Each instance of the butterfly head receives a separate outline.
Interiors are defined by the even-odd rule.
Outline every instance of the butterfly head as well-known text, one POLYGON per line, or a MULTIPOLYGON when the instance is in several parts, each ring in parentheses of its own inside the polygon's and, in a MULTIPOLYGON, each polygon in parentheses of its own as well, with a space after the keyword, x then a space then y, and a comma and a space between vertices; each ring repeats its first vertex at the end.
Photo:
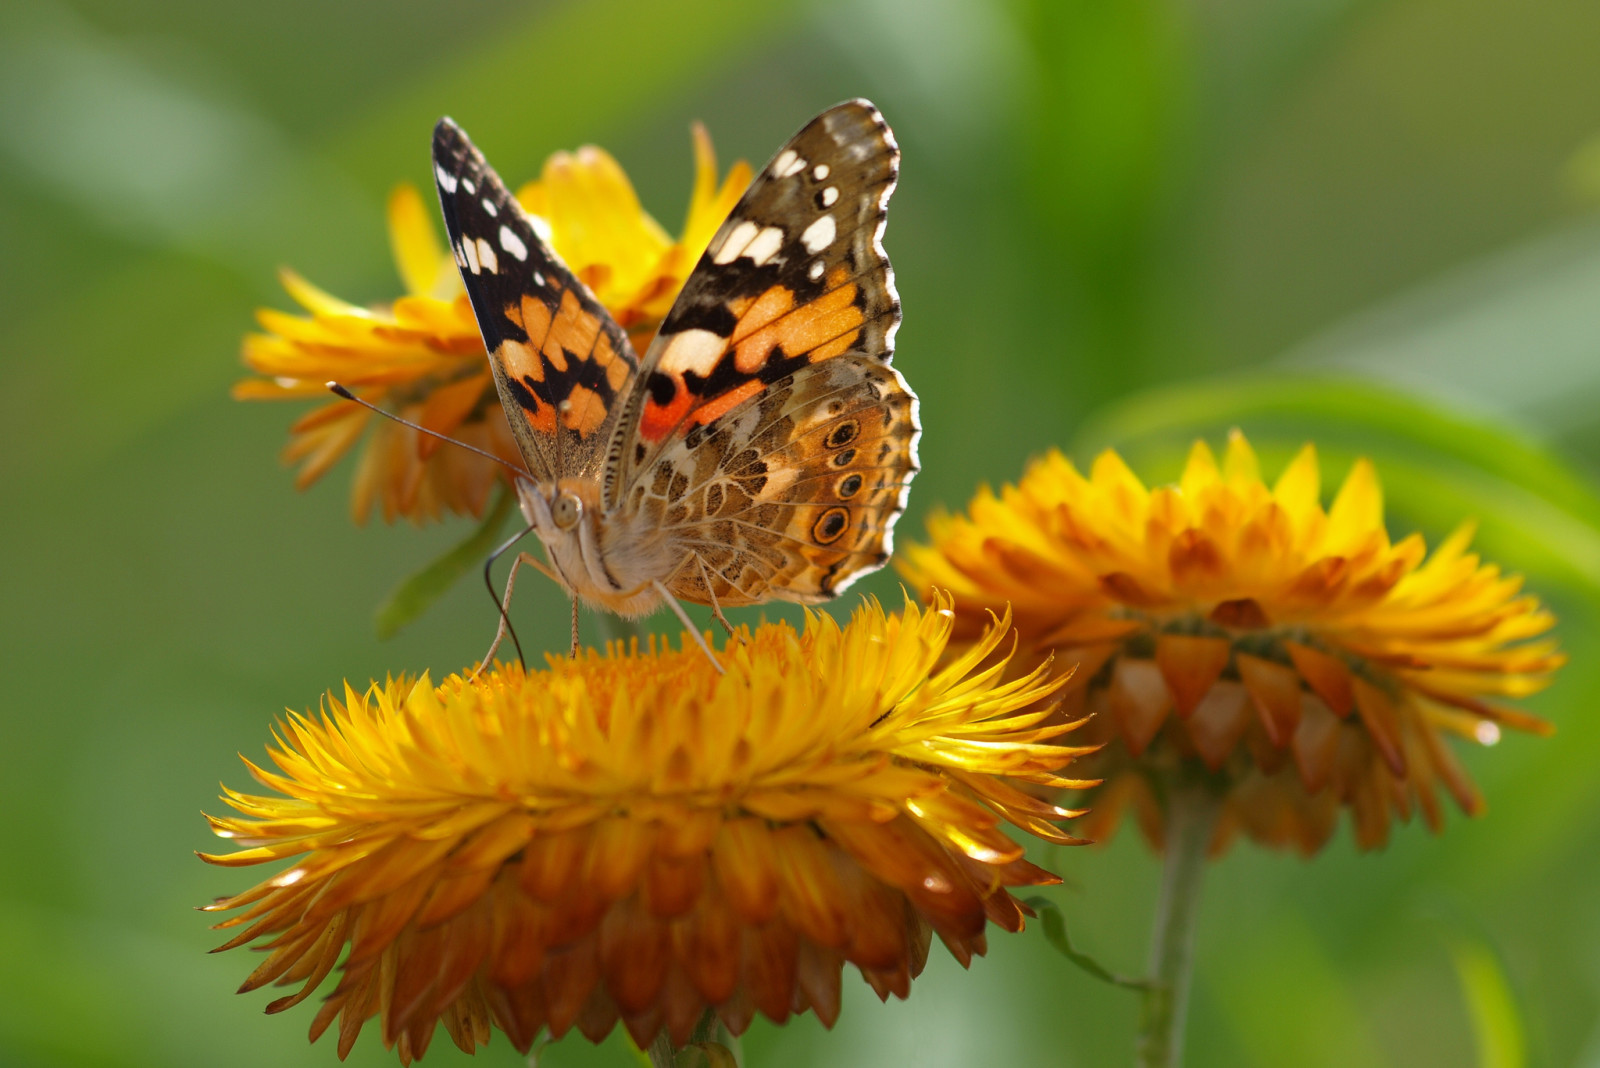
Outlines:
POLYGON ((520 505, 526 519, 543 542, 553 549, 571 543, 575 546, 583 539, 586 527, 591 535, 600 510, 596 490, 591 481, 577 478, 564 478, 559 480, 535 482, 525 479, 519 480, 517 487, 520 505))

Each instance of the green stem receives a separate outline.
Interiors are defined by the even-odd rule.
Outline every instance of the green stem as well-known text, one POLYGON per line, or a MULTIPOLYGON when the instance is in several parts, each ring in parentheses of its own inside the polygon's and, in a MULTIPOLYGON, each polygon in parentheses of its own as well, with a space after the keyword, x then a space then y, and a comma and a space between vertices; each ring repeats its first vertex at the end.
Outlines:
POLYGON ((1204 783, 1180 773, 1170 781, 1166 799, 1164 866, 1162 884, 1152 934, 1149 984, 1144 994, 1136 1053, 1137 1068, 1177 1068, 1182 1062, 1184 1029, 1193 958, 1193 940, 1206 858, 1220 808, 1220 797, 1204 783))

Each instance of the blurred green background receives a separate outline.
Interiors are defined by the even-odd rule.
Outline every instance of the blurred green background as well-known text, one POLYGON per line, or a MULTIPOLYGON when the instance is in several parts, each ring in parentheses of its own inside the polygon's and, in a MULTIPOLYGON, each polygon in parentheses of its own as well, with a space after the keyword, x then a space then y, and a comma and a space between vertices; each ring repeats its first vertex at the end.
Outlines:
MULTIPOLYGON (((1466 514, 1483 519, 1480 544, 1555 605, 1573 662, 1530 707, 1559 724, 1553 740, 1515 736, 1465 756, 1490 801, 1482 820, 1452 819, 1441 838, 1406 826, 1382 854, 1356 855, 1345 833, 1314 863, 1240 846, 1209 875, 1189 1040, 1193 1065, 1600 1065, 1600 502, 1600 7, 1591 0, 1177 0, 472 3, 148 0, 16 0, 0 7, 0 528, 4 531, 0 817, 0 1065, 327 1065, 334 1046, 305 1044, 311 1006, 265 1018, 266 993, 232 994, 254 961, 244 951, 206 957, 217 938, 190 907, 255 880, 198 863, 219 780, 247 784, 235 754, 261 755, 273 717, 347 678, 457 668, 480 655, 493 625, 488 599, 466 583, 392 642, 375 640, 371 612, 390 587, 468 532, 469 524, 355 528, 347 521, 348 462, 303 496, 274 459, 294 411, 228 400, 253 307, 289 307, 273 276, 280 263, 357 302, 396 295, 381 206, 397 179, 425 183, 430 124, 453 113, 514 184, 553 150, 592 140, 617 154, 658 219, 678 227, 690 182, 688 123, 704 119, 723 158, 762 162, 803 120, 842 97, 871 96, 894 126, 905 160, 887 237, 906 311, 896 360, 924 401, 923 463, 902 533, 1056 443, 1083 459, 1115 443, 1150 477, 1171 477, 1188 437, 1244 426, 1273 472, 1296 444, 1318 440, 1332 486, 1358 452, 1375 456, 1389 491, 1390 531, 1439 537, 1466 514)), ((1136 1000, 1067 966, 1031 928, 962 973, 939 948, 909 1002, 883 1005, 851 977, 839 1026, 756 1024, 745 1044, 752 1065, 1126 1064, 1136 1000)), ((1140 971, 1159 867, 1131 832, 1107 847, 1045 854, 1070 880, 1054 894, 1079 945, 1121 972, 1140 971)), ((518 606, 525 642, 559 649, 565 612, 553 588, 529 584, 518 606)), ((630 1064, 617 1037, 598 1049, 569 1037, 542 1064, 630 1064)), ((350 1063, 394 1064, 369 1028, 350 1063)), ((520 1063, 499 1037, 476 1063, 520 1063)), ((426 1064, 465 1063, 441 1035, 426 1064)), ((898 599, 895 577, 882 573, 863 586, 898 599)))

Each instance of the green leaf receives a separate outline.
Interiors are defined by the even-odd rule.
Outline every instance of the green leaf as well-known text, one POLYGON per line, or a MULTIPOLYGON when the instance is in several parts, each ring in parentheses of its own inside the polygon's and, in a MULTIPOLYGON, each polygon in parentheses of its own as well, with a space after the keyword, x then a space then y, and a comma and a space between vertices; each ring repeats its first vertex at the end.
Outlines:
POLYGON ((1095 960, 1074 947, 1067 933, 1063 916, 1059 908, 1051 900, 1038 896, 1027 898, 1025 904, 1037 913, 1044 930, 1045 937, 1063 956, 1092 976, 1107 983, 1124 988, 1143 991, 1150 985, 1144 980, 1132 979, 1115 974, 1095 960))
POLYGON ((1480 542, 1504 555, 1507 566, 1577 586, 1600 598, 1600 498, 1594 485, 1551 451, 1508 427, 1450 411, 1434 403, 1351 379, 1253 376, 1249 379, 1221 379, 1146 391, 1111 406, 1087 420, 1077 439, 1084 454, 1112 445, 1150 482, 1176 475, 1192 440, 1202 436, 1216 445, 1231 426, 1242 429, 1260 456, 1268 479, 1307 440, 1315 443, 1329 482, 1360 455, 1376 463, 1391 511, 1437 536, 1472 518, 1480 521, 1480 542))
POLYGON ((1529 1062, 1527 1036, 1520 1003, 1500 955, 1485 935, 1476 929, 1476 925, 1448 915, 1430 916, 1450 952, 1473 1027, 1479 1068, 1524 1068, 1529 1062))
POLYGON ((374 621, 379 639, 388 639, 421 615, 469 569, 480 564, 494 547, 500 529, 512 509, 513 493, 503 488, 488 514, 472 534, 435 560, 403 581, 376 610, 374 621))

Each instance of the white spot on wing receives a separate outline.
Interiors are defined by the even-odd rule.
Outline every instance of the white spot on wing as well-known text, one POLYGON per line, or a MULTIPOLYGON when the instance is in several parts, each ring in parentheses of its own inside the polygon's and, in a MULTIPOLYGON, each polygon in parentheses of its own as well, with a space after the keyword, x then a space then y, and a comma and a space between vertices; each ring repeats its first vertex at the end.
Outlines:
POLYGON ((505 251, 520 261, 526 261, 528 254, 527 247, 517 234, 507 226, 502 225, 498 235, 501 246, 505 251))
POLYGON ((838 191, 837 187, 829 186, 822 191, 822 202, 825 207, 831 207, 838 199, 838 191))
POLYGON ((807 161, 799 157, 793 149, 785 149, 773 162, 770 169, 772 174, 778 178, 785 178, 800 172, 806 166, 807 161))
POLYGON ((481 203, 484 210, 489 216, 494 217, 498 215, 498 209, 490 198, 482 198, 481 203))
POLYGON ((823 260, 819 259, 812 262, 808 269, 807 273, 809 278, 814 281, 820 278, 824 272, 825 268, 825 264, 823 260))
POLYGON ((673 336, 662 353, 661 365, 680 372, 691 371, 702 377, 707 376, 726 350, 728 340, 706 329, 689 329, 673 336))
POLYGON ((437 181, 442 189, 447 193, 452 194, 456 192, 458 185, 457 178, 437 163, 435 169, 437 181))
POLYGON ((836 235, 836 225, 831 215, 824 215, 811 224, 801 235, 801 242, 809 253, 816 253, 828 247, 833 241, 836 235))
POLYGON ((533 276, 536 285, 543 287, 546 285, 546 281, 541 272, 535 271, 533 276))
POLYGON ((746 247, 756 238, 759 229, 754 222, 746 220, 741 222, 730 231, 713 257, 713 262, 719 264, 730 263, 744 253, 746 247))
POLYGON ((529 214, 528 217, 531 227, 538 238, 547 244, 551 243, 553 233, 550 223, 544 217, 534 214, 529 214))
POLYGON ((464 256, 466 265, 474 275, 481 273, 481 265, 477 257, 476 242, 464 239, 459 247, 458 263, 464 256))
POLYGON ((780 227, 770 226, 765 228, 746 246, 743 255, 749 258, 758 266, 766 264, 782 247, 785 235, 780 227))
POLYGON ((463 188, 470 194, 475 194, 477 190, 476 185, 468 178, 462 177, 460 181, 463 188))
POLYGON ((498 267, 497 256, 490 244, 483 238, 479 238, 476 242, 478 259, 484 271, 488 273, 497 273, 498 267))
POLYGON ((830 172, 830 167, 824 163, 815 166, 812 173, 814 180, 819 181, 825 180, 828 176, 830 172))

